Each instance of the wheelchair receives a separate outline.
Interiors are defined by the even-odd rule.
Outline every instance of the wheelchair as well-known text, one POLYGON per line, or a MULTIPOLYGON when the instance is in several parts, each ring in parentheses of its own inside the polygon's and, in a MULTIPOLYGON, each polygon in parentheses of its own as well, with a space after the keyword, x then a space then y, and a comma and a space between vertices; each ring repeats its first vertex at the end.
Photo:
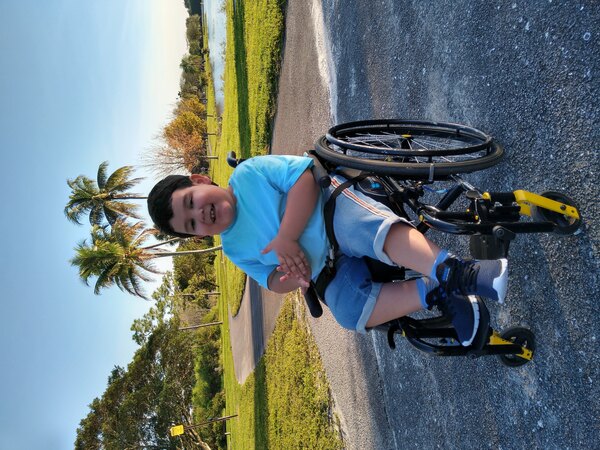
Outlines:
MULTIPOLYGON (((336 125, 316 141, 314 150, 307 152, 314 159, 313 174, 321 188, 328 188, 332 175, 338 174, 353 182, 356 189, 386 205, 397 215, 408 219, 423 233, 433 229, 446 233, 470 236, 470 256, 479 259, 493 259, 507 257, 510 244, 520 233, 553 233, 564 235, 577 233, 582 221, 577 204, 565 194, 553 191, 537 194, 522 190, 507 192, 484 192, 471 184, 460 176, 495 166, 504 156, 504 148, 488 134, 471 127, 450 123, 394 119, 351 122, 336 125)), ((523 365, 533 359, 536 339, 530 329, 516 326, 498 332, 491 327, 489 312, 482 298, 476 297, 480 313, 480 323, 474 341, 467 348, 461 345, 449 320, 442 316, 417 319, 409 316, 396 319, 371 329, 387 333, 389 347, 396 348, 395 337, 401 336, 419 350, 438 356, 469 356, 475 358, 486 355, 497 355, 503 364, 513 367, 523 365)), ((379 261, 366 260, 373 279, 378 282, 401 281, 413 277, 407 269, 387 266, 379 261)), ((312 283, 305 296, 311 316, 318 317, 322 314, 322 301, 312 283)), ((231 152, 227 161, 233 166, 239 162, 231 152)))

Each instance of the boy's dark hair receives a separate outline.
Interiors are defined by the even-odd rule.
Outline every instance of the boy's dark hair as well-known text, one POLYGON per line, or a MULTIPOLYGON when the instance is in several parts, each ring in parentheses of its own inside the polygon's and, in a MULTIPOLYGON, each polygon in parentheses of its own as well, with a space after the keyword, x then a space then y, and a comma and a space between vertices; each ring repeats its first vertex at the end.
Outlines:
POLYGON ((163 232, 178 237, 186 238, 194 235, 175 232, 172 228, 169 222, 173 216, 173 212, 171 202, 171 198, 174 191, 192 186, 192 181, 188 176, 180 175, 169 175, 157 183, 150 192, 147 199, 148 211, 156 227, 163 232))

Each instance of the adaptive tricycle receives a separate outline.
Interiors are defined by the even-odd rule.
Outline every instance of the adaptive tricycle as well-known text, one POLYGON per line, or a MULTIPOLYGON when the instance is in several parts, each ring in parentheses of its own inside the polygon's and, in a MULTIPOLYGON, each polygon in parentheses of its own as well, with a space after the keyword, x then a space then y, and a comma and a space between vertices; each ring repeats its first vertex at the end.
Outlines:
MULTIPOLYGON (((521 233, 539 233, 574 234, 582 222, 576 202, 564 194, 552 191, 536 194, 522 190, 507 192, 484 192, 469 183, 459 175, 485 169, 497 164, 505 154, 502 146, 488 135, 474 128, 450 123, 402 120, 371 120, 339 124, 316 141, 315 149, 308 152, 315 162, 313 173, 321 188, 329 187, 331 175, 340 174, 362 192, 386 205, 396 214, 409 220, 423 233, 432 228, 446 233, 470 235, 470 256, 479 259, 495 259, 507 256, 510 243, 521 233)), ((507 366, 519 366, 532 360, 535 349, 534 333, 523 327, 512 327, 500 332, 491 329, 488 309, 481 298, 477 298, 480 314, 479 328, 471 345, 464 347, 459 344, 455 330, 445 317, 418 319, 410 317, 400 318, 374 328, 387 333, 389 346, 395 348, 394 335, 399 334, 420 350, 442 356, 467 356, 497 355, 507 366)), ((414 276, 407 269, 387 266, 378 261, 368 260, 368 264, 373 280, 382 282, 407 280, 414 276)), ((311 314, 315 317, 322 315, 321 298, 312 284, 305 296, 311 314)), ((235 155, 230 153, 229 164, 236 165, 235 155)))

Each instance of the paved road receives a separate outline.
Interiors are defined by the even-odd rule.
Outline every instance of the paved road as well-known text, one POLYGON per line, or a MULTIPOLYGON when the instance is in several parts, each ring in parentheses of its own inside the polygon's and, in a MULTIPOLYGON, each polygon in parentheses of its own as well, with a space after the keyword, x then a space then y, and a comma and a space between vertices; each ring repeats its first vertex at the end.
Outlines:
MULTIPOLYGON (((436 358, 420 353, 401 341, 397 351, 389 350, 382 335, 358 336, 340 329, 328 315, 311 323, 346 433, 347 448, 483 448, 597 448, 600 431, 600 355, 598 343, 600 336, 600 245, 598 177, 600 170, 598 30, 600 15, 597 2, 534 1, 530 2, 468 1, 436 2, 333 0, 289 0, 286 24, 286 43, 273 145, 274 152, 295 153, 305 150, 331 123, 369 118, 406 117, 467 123, 493 134, 507 149, 507 159, 494 169, 468 177, 471 182, 488 190, 521 188, 536 191, 560 189, 576 197, 586 220, 580 235, 560 238, 542 235, 520 236, 510 249, 510 293, 503 308, 491 305, 492 322, 501 329, 513 323, 527 325, 536 333, 538 349, 534 362, 517 369, 507 369, 491 357, 478 360, 436 358)), ((466 240, 431 235, 436 241, 466 255, 466 240)))
MULTIPOLYGON (((369 117, 415 117, 466 123, 488 131, 506 146, 508 156, 500 166, 468 179, 489 190, 521 188, 536 191, 558 189, 571 193, 579 203, 586 220, 581 235, 563 238, 539 235, 519 237, 510 251, 511 285, 505 308, 491 306, 493 322, 502 328, 514 323, 528 325, 537 335, 538 347, 535 363, 513 371, 490 359, 473 361, 429 358, 403 345, 394 353, 388 350, 382 336, 373 336, 388 415, 398 448, 416 447, 475 448, 597 448, 600 434, 599 370, 600 268, 599 191, 597 181, 600 170, 599 60, 598 27, 600 12, 597 2, 510 2, 480 1, 426 2, 390 1, 327 1, 323 2, 335 68, 337 91, 336 120, 340 122, 369 117)), ((465 241, 436 239, 465 254, 465 241)))
MULTIPOLYGON (((331 80, 329 73, 331 62, 328 52, 326 30, 321 6, 318 1, 288 1, 286 24, 285 49, 279 87, 277 112, 272 143, 272 153, 299 154, 313 147, 314 141, 332 125, 331 80)), ((382 400, 383 388, 379 375, 375 350, 370 338, 346 331, 339 327, 327 309, 319 320, 310 320, 311 329, 319 347, 336 405, 336 412, 341 420, 347 449, 395 448, 393 433, 387 422, 386 405, 382 400)))

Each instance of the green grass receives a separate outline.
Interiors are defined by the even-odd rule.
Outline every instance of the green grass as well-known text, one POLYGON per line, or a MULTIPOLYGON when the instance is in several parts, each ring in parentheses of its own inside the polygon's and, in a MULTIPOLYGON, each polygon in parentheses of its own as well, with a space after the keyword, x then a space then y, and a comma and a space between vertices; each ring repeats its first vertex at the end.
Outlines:
MULTIPOLYGON (((222 340, 223 383, 226 397, 226 409, 222 415, 238 414, 237 418, 227 421, 228 447, 235 449, 297 448, 336 449, 343 447, 333 424, 328 386, 316 346, 309 333, 303 315, 303 308, 297 307, 297 294, 288 296, 263 357, 252 375, 240 386, 235 377, 230 342, 228 311, 235 315, 238 311, 246 277, 228 260, 219 256, 215 261, 216 275, 221 295, 219 301, 219 313, 223 323, 221 336, 222 340)), ((225 162, 227 152, 234 149, 240 158, 268 153, 271 136, 280 63, 284 20, 284 2, 280 0, 237 0, 234 12, 233 0, 226 0, 227 28, 227 43, 224 81, 225 105, 220 130, 216 122, 208 122, 209 132, 220 131, 220 135, 210 140, 213 151, 220 159, 211 165, 211 176, 218 185, 226 186, 232 170, 225 162)), ((208 90, 207 114, 214 114, 214 90, 208 90)), ((206 66, 210 70, 208 60, 206 66)))
POLYGON ((235 9, 232 0, 226 1, 227 24, 227 41, 225 75, 225 112, 223 120, 223 145, 236 151, 244 157, 267 153, 271 135, 271 123, 274 116, 277 85, 280 65, 284 20, 283 8, 284 2, 280 0, 237 1, 235 9))
MULTIPOLYGON (((232 148, 225 144, 232 132, 231 128, 222 126, 228 123, 223 117, 221 123, 216 119, 217 114, 214 86, 212 82, 212 69, 208 53, 205 57, 205 64, 206 78, 209 82, 206 90, 207 106, 207 114, 211 116, 207 120, 207 130, 209 134, 209 142, 213 155, 219 156, 218 160, 211 163, 211 177, 219 186, 227 186, 229 178, 233 170, 226 162, 227 151, 232 148)), ((230 299, 231 311, 234 316, 238 312, 245 281, 245 275, 220 253, 215 260, 215 270, 222 297, 230 299)), ((208 32, 205 16, 203 22, 203 32, 204 48, 208 48, 208 32)), ((215 245, 221 245, 219 236, 215 236, 215 245)), ((226 98, 236 93, 226 93, 226 98)), ((227 111, 227 104, 224 109, 227 111)))
MULTIPOLYGON (((232 0, 227 0, 225 5, 227 18, 227 43, 225 59, 224 82, 225 102, 221 128, 221 135, 215 148, 220 159, 212 174, 215 182, 222 186, 226 185, 232 171, 224 162, 227 153, 233 149, 239 157, 246 157, 268 153, 272 129, 272 121, 275 114, 275 103, 280 63, 284 21, 283 0, 237 1, 235 9, 232 0)), ((228 261, 223 261, 218 270, 229 288, 231 310, 234 315, 238 311, 244 286, 245 276, 228 261)))
MULTIPOLYGON (((212 68, 208 52, 204 58, 205 79, 211 81, 207 83, 205 91, 206 91, 207 132, 209 133, 208 138, 209 144, 212 154, 216 154, 216 150, 218 146, 218 134, 220 131, 220 125, 216 115, 218 115, 216 105, 214 85, 212 82, 212 68)), ((208 48, 208 28, 206 18, 204 15, 202 19, 203 27, 203 48, 208 48)))
POLYGON ((300 300, 297 293, 287 296, 264 356, 253 373, 241 387, 235 378, 230 350, 225 352, 224 381, 227 407, 225 414, 239 414, 227 423, 227 430, 231 432, 229 439, 229 448, 258 449, 274 448, 289 449, 303 448, 312 449, 342 449, 342 442, 336 429, 337 425, 336 417, 331 413, 331 402, 328 386, 316 344, 310 335, 303 314, 304 309, 297 307, 300 300))

